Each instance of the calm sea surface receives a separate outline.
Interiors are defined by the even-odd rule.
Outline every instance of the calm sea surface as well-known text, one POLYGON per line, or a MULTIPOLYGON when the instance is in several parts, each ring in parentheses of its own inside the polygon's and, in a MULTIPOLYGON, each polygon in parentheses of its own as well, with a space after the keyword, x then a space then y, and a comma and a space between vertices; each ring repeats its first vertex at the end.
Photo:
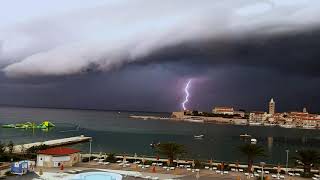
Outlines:
MULTIPOLYGON (((284 164, 286 160, 286 149, 290 150, 289 156, 293 155, 296 150, 307 148, 311 148, 320 150, 320 130, 285 129, 276 127, 256 127, 225 125, 210 124, 206 125, 197 123, 175 122, 164 120, 141 120, 128 118, 129 115, 154 115, 167 116, 170 114, 131 112, 121 112, 121 113, 109 111, 75 110, 61 109, 30 108, 0 107, 0 124, 19 123, 28 121, 38 123, 48 119, 57 126, 47 132, 40 130, 36 130, 8 129, 0 128, 0 139, 3 143, 11 140, 16 144, 82 135, 93 137, 92 148, 93 152, 137 153, 139 155, 154 155, 154 151, 148 146, 152 142, 159 142, 172 141, 186 145, 188 152, 188 157, 198 159, 208 159, 212 158, 217 160, 232 161, 238 160, 246 161, 237 148, 245 142, 238 135, 246 133, 251 135, 258 140, 258 144, 262 145, 265 149, 268 156, 262 160, 268 163, 284 164), (204 134, 207 136, 202 140, 194 140, 193 135, 204 134)), ((83 151, 88 151, 89 147, 88 142, 80 145, 74 145, 83 151)))

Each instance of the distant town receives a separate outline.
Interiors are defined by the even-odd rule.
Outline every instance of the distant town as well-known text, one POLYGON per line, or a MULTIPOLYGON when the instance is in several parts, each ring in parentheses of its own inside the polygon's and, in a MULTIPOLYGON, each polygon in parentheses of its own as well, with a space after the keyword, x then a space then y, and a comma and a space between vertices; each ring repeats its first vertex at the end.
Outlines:
POLYGON ((131 118, 150 119, 165 119, 179 121, 183 121, 203 123, 215 123, 232 124, 239 125, 262 126, 278 126, 284 128, 292 128, 315 129, 320 129, 320 115, 308 113, 307 109, 303 108, 301 112, 276 112, 276 103, 272 97, 268 105, 268 112, 261 111, 257 111, 247 112, 243 110, 236 110, 232 107, 214 107, 211 112, 205 112, 186 110, 184 111, 172 112, 171 117, 142 116, 130 116, 131 118))

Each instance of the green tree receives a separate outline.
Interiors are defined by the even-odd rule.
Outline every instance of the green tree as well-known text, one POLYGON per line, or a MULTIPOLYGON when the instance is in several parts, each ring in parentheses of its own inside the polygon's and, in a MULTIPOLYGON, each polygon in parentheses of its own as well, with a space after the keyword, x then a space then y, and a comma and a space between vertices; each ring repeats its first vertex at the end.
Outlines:
POLYGON ((106 162, 115 163, 117 160, 115 153, 110 153, 106 156, 108 157, 105 159, 106 162))
POLYGON ((7 144, 9 154, 12 154, 14 149, 14 143, 11 141, 9 141, 8 146, 7 144))
POLYGON ((172 142, 165 142, 167 143, 162 143, 157 146, 156 148, 156 152, 160 154, 168 157, 170 164, 173 164, 173 160, 176 159, 177 156, 182 155, 186 153, 185 147, 183 145, 172 142))
POLYGON ((311 174, 311 168, 317 164, 320 164, 320 156, 319 152, 318 152, 314 150, 301 150, 300 152, 299 150, 293 158, 299 164, 303 166, 304 170, 304 175, 306 176, 310 176, 311 174))
POLYGON ((0 141, 0 155, 3 155, 5 151, 5 144, 0 141))
POLYGON ((248 172, 251 172, 251 169, 255 158, 258 157, 266 156, 265 153, 264 149, 260 146, 253 144, 246 144, 241 146, 240 146, 239 150, 240 148, 241 153, 247 156, 248 164, 248 172))

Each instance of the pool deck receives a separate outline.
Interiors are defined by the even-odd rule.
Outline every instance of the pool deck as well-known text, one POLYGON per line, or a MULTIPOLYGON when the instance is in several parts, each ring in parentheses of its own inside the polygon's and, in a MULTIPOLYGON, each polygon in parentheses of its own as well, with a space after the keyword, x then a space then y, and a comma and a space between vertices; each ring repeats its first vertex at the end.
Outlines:
MULTIPOLYGON (((76 170, 81 171, 78 173, 84 172, 101 171, 117 173, 122 175, 124 180, 140 180, 149 178, 153 177, 157 177, 161 180, 171 179, 190 180, 196 180, 196 174, 198 173, 188 171, 178 168, 176 170, 172 171, 161 170, 161 168, 157 168, 156 172, 154 174, 150 168, 144 169, 136 169, 135 167, 129 168, 122 168, 117 164, 103 165, 88 163, 80 163, 75 167, 69 168, 65 168, 63 171, 58 168, 53 168, 43 169, 43 175, 39 175, 39 170, 41 169, 36 169, 35 173, 31 173, 25 176, 22 176, 21 179, 28 180, 37 180, 41 179, 52 180, 58 179, 65 180, 69 179, 74 175, 69 172, 72 170, 76 170), (133 177, 138 174, 141 177, 133 177)), ((232 172, 225 174, 216 173, 212 171, 208 170, 200 170, 199 175, 199 180, 210 180, 214 179, 221 180, 234 180, 239 179, 243 180, 248 179, 244 174, 245 173, 232 172)), ((285 176, 285 179, 294 180, 304 180, 307 178, 285 176)), ((14 176, 12 177, 8 177, 9 180, 17 179, 19 177, 14 176)), ((257 179, 255 178, 249 178, 252 179, 257 179)), ((270 177, 269 179, 274 179, 270 177)))

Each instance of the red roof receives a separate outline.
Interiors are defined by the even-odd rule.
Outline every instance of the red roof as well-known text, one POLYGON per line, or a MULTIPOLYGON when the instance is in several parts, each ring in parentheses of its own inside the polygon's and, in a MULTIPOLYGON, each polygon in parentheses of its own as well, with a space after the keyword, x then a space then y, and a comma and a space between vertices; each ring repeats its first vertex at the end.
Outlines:
POLYGON ((54 155, 67 155, 80 152, 80 151, 75 149, 62 147, 58 147, 56 148, 52 148, 44 150, 40 150, 38 153, 39 154, 54 155))

